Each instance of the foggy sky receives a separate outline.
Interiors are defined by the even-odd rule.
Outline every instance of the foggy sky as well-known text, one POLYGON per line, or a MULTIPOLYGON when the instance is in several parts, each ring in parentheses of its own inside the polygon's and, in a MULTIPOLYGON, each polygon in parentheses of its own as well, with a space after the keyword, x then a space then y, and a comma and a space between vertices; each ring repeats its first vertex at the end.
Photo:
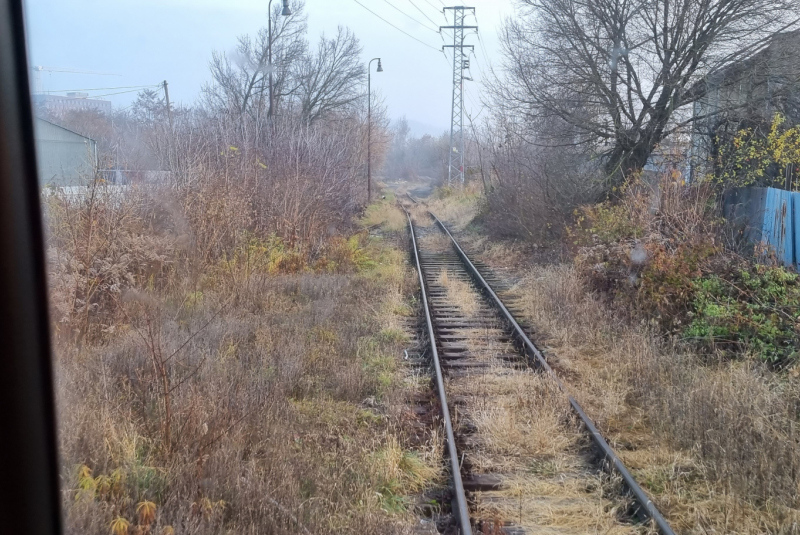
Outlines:
MULTIPOLYGON (((26 0, 30 64, 54 68, 120 74, 115 76, 41 72, 42 89, 50 91, 73 89, 110 88, 157 84, 166 79, 173 102, 191 104, 198 98, 202 85, 210 79, 208 65, 213 50, 233 52, 238 34, 253 34, 266 25, 267 1, 261 0, 26 0)), ((388 25, 351 0, 306 0, 310 41, 313 47, 321 32, 333 36, 338 25, 349 26, 360 39, 364 49, 364 61, 381 56, 385 72, 372 74, 372 87, 385 97, 391 118, 402 117, 428 125, 432 134, 450 128, 452 63, 447 63, 442 53, 422 45, 388 25)), ((495 63, 500 59, 497 32, 503 18, 513 14, 512 0, 478 0, 464 4, 444 1, 446 5, 475 6, 480 35, 467 37, 466 43, 475 45, 476 56, 471 61, 474 82, 465 82, 466 102, 473 116, 480 112, 481 72, 488 60, 495 63)), ((393 5, 431 28, 435 25, 415 8, 413 3, 439 25, 452 25, 452 14, 447 22, 441 12, 442 0, 359 0, 363 4, 403 30, 439 51, 443 38, 398 12, 393 5)), ((135 99, 135 92, 115 94, 125 89, 90 92, 111 100, 116 107, 127 107, 135 99)), ((465 24, 473 25, 477 22, 470 15, 465 24)), ((452 34, 444 33, 444 39, 452 43, 452 34)))

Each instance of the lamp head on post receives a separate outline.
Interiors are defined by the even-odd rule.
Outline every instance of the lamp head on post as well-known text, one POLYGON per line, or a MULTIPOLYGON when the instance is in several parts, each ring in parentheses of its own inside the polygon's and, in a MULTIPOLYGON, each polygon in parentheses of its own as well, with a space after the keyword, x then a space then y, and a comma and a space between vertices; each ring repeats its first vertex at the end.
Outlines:
POLYGON ((378 63, 377 67, 376 72, 383 72, 382 64, 380 59, 378 59, 378 63))
POLYGON ((282 15, 284 16, 288 16, 292 14, 292 12, 289 6, 289 0, 283 0, 283 4, 282 15))

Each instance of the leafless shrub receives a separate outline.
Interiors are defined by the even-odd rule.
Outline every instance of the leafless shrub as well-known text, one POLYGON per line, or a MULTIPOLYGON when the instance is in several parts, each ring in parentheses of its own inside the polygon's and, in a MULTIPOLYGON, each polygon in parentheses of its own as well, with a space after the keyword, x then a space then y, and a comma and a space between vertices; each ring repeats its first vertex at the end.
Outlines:
MULTIPOLYGON (((299 116, 277 117, 257 136, 251 131, 258 127, 246 118, 231 119, 224 115, 212 118, 198 110, 176 119, 176 134, 167 141, 157 141, 159 146, 169 147, 166 164, 172 169, 170 184, 194 233, 193 237, 204 258, 219 257, 227 246, 229 252, 245 232, 264 238, 274 234, 293 246, 314 254, 330 237, 349 232, 354 217, 366 201, 366 122, 359 114, 331 115, 310 125, 299 116), (238 127, 247 122, 246 130, 238 127)), ((382 157, 380 129, 382 113, 379 108, 373 115, 375 124, 373 156, 377 165, 382 157)), ((156 132, 152 135, 157 139, 162 135, 156 132)))
MULTIPOLYGON (((306 49, 301 15, 273 28, 284 42, 273 50, 277 57, 275 113, 270 114, 266 89, 268 35, 240 39, 239 58, 215 57, 206 101, 192 108, 168 108, 158 92, 144 91, 125 119, 161 168, 162 183, 115 188, 96 180, 80 196, 56 191, 47 197, 48 246, 54 320, 66 337, 55 358, 67 533, 108 533, 110 526, 150 533, 219 533, 233 529, 256 533, 402 533, 410 524, 403 493, 421 490, 440 472, 433 452, 413 452, 402 407, 396 357, 407 339, 392 315, 402 307, 412 277, 403 266, 403 255, 357 231, 355 221, 366 200, 366 102, 358 85, 365 72, 356 59, 361 47, 353 34, 343 29, 312 55, 306 49)), ((385 108, 377 97, 372 104, 373 164, 379 168, 384 153, 385 108)), ((292 3, 298 14, 303 2, 292 3)))
POLYGON ((267 167, 254 185, 259 227, 269 232, 273 232, 292 243, 299 242, 314 246, 337 230, 344 228, 366 198, 362 167, 366 151, 361 142, 362 125, 352 119, 334 123, 307 127, 298 122, 281 122, 266 148, 267 167))
MULTIPOLYGON (((438 472, 436 465, 409 453, 411 447, 402 430, 402 413, 388 406, 398 400, 384 386, 403 341, 394 336, 376 336, 383 320, 362 304, 385 295, 385 282, 349 276, 256 277, 234 307, 221 308, 220 297, 207 292, 202 303, 176 308, 155 296, 132 296, 122 305, 133 322, 131 330, 103 348, 79 351, 63 345, 57 367, 67 533, 106 533, 113 517, 134 518, 134 504, 148 499, 158 506, 153 530, 180 526, 195 533, 216 533, 230 525, 263 533, 337 533, 346 527, 374 533, 401 533, 409 523, 405 515, 389 516, 381 511, 394 492, 423 488, 438 472), (405 461, 388 465, 399 454, 405 461), (374 399, 365 410, 363 400, 374 399)), ((398 270, 391 279, 402 288, 414 278, 398 270)))
POLYGON ((162 288, 168 283, 167 278, 174 266, 176 241, 175 236, 153 226, 155 204, 147 192, 139 188, 124 190, 95 181, 91 185, 73 192, 57 190, 45 194, 46 214, 48 220, 47 253, 56 332, 81 341, 102 337, 104 333, 111 333, 121 319, 117 303, 124 289, 148 284, 162 288))
POLYGON ((562 237, 567 226, 573 219, 574 211, 582 204, 596 200, 600 191, 597 165, 589 160, 586 154, 580 147, 568 146, 549 147, 543 144, 543 132, 554 129, 567 130, 568 124, 550 121, 550 125, 541 122, 524 125, 501 119, 485 129, 483 134, 487 141, 483 165, 491 166, 492 188, 488 194, 484 219, 490 232, 496 237, 515 238, 538 244, 550 243, 562 237))

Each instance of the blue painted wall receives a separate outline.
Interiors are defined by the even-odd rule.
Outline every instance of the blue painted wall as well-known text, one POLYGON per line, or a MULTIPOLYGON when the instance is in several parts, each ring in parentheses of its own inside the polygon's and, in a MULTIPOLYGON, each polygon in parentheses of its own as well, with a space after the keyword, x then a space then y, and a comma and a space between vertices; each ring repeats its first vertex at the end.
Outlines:
POLYGON ((774 253, 778 261, 785 265, 795 265, 794 243, 795 239, 794 214, 794 205, 798 204, 797 208, 800 209, 800 201, 796 202, 797 194, 787 191, 768 187, 762 230, 762 243, 768 247, 770 252, 774 253))
POLYGON ((737 236, 750 244, 759 244, 761 249, 775 255, 776 259, 784 265, 797 267, 800 263, 800 192, 791 192, 774 188, 762 188, 752 187, 734 190, 728 193, 723 200, 724 214, 737 236))

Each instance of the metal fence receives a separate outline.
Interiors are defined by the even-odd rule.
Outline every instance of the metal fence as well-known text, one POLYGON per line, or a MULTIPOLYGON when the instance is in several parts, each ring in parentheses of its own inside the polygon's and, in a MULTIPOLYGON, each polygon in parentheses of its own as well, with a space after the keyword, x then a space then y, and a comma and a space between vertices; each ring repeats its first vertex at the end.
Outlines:
POLYGON ((773 188, 749 187, 736 189, 727 193, 723 200, 724 215, 738 237, 744 242, 757 247, 756 253, 774 255, 775 259, 783 265, 797 267, 800 263, 800 192, 794 192, 773 188))

